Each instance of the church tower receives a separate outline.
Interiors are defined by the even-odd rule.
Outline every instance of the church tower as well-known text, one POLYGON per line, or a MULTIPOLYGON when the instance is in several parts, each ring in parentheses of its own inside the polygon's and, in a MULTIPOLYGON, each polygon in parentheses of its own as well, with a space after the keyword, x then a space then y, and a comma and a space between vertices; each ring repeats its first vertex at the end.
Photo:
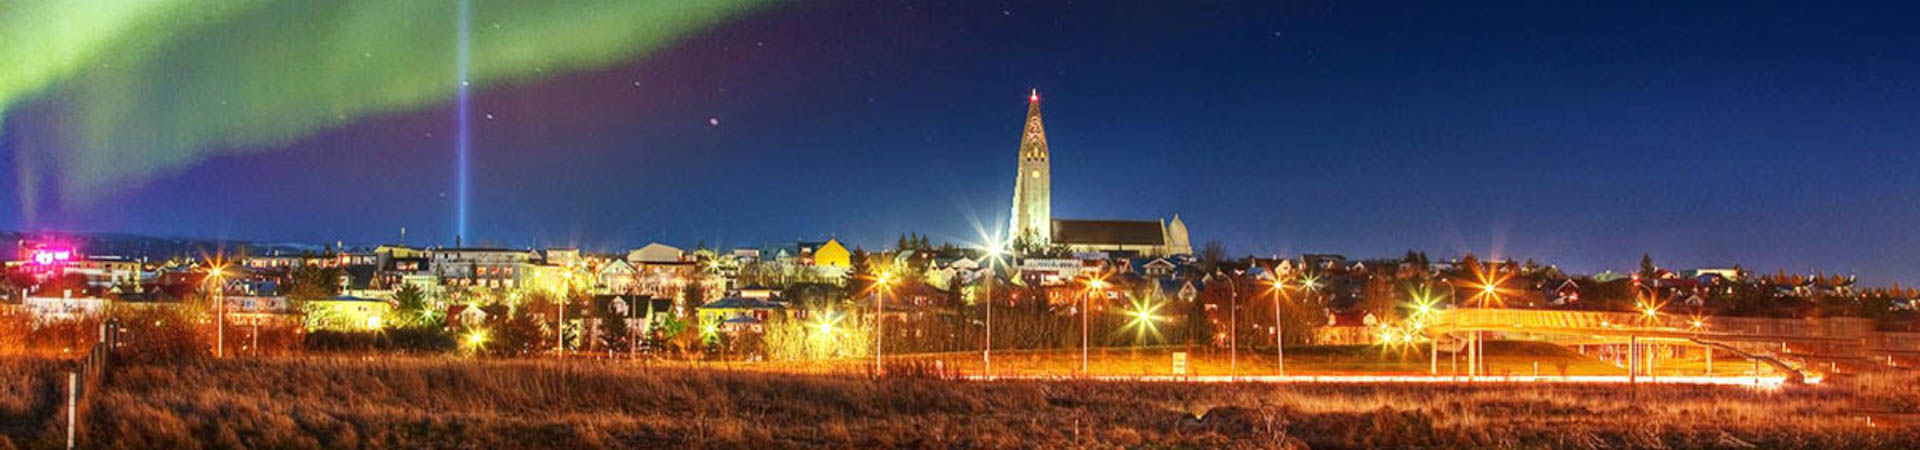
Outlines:
POLYGON ((1036 244, 1047 244, 1051 238, 1050 177, 1049 153, 1040 113, 1039 98, 1036 90, 1030 93, 1028 110, 1018 153, 1018 170, 1013 201, 1009 237, 1015 239, 1023 239, 1036 244))

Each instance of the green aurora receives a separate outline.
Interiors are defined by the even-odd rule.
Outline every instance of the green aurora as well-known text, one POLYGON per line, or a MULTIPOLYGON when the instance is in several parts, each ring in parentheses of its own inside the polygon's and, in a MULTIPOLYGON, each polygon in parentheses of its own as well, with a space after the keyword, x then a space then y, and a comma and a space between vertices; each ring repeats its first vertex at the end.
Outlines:
MULTIPOLYGON (((318 131, 343 126, 363 118, 443 104, 456 93, 458 2, 454 0, 209 0, 12 0, 0 4, 0 119, 27 100, 43 96, 58 100, 64 118, 59 125, 63 143, 27 146, 16 152, 18 197, 29 221, 34 214, 49 176, 62 206, 87 206, 120 186, 144 182, 216 155, 270 150, 318 131)), ((766 4, 768 0, 636 1, 530 1, 472 0, 470 82, 476 87, 517 83, 644 58, 678 40, 766 4)))

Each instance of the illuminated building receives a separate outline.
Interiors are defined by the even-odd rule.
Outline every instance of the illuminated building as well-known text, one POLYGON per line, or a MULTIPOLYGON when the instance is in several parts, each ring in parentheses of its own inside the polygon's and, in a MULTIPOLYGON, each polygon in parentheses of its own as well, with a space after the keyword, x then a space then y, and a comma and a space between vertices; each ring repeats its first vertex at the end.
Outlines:
POLYGON ((1036 244, 1045 244, 1049 241, 1051 226, 1050 172, 1049 152, 1042 122, 1037 91, 1033 91, 1029 98, 1029 107, 1022 134, 1018 156, 1018 169, 1012 207, 1010 235, 1017 239, 1024 239, 1036 244))
POLYGON ((1053 244, 1065 245, 1072 252, 1104 252, 1116 255, 1161 256, 1193 253, 1186 225, 1176 214, 1171 221, 1093 220, 1054 219, 1051 214, 1051 185, 1050 154, 1040 113, 1039 98, 1036 91, 1029 95, 1029 105, 1018 154, 1018 169, 1011 213, 1010 235, 1016 240, 1040 245, 1053 244))
POLYGON ((432 250, 431 266, 435 274, 450 286, 471 286, 489 288, 512 288, 518 271, 521 265, 535 259, 537 253, 532 251, 491 248, 442 248, 432 250))

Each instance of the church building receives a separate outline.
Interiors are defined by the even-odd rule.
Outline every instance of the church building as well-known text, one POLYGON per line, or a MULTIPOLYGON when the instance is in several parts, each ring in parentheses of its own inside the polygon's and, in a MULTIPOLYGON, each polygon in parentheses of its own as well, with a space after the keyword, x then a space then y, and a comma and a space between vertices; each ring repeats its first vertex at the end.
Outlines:
POLYGON ((1041 244, 1063 246, 1074 252, 1104 252, 1145 256, 1179 255, 1192 253, 1187 227, 1177 214, 1170 220, 1097 220, 1053 219, 1051 213, 1049 151, 1042 122, 1037 90, 1029 95, 1029 106, 1019 149, 1015 189, 1012 206, 1010 236, 1015 239, 1041 244))

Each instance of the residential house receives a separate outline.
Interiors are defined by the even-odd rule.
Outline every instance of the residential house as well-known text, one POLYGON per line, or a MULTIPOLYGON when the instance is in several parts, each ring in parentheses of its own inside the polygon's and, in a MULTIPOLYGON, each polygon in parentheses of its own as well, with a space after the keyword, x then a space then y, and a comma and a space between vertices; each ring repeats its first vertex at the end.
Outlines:
POLYGON ((307 328, 313 330, 355 331, 376 330, 383 328, 392 315, 393 307, 387 300, 359 297, 340 296, 330 298, 309 300, 302 306, 307 328))
POLYGON ((759 333, 764 331, 763 324, 775 315, 785 313, 785 304, 776 301, 739 297, 732 297, 724 299, 717 300, 698 307, 697 312, 701 325, 707 327, 712 327, 718 331, 734 334, 745 332, 759 333))
POLYGON ((64 294, 58 297, 38 296, 28 295, 22 305, 29 315, 37 321, 59 321, 74 320, 99 316, 105 312, 109 304, 108 300, 101 297, 89 296, 77 297, 64 294))

